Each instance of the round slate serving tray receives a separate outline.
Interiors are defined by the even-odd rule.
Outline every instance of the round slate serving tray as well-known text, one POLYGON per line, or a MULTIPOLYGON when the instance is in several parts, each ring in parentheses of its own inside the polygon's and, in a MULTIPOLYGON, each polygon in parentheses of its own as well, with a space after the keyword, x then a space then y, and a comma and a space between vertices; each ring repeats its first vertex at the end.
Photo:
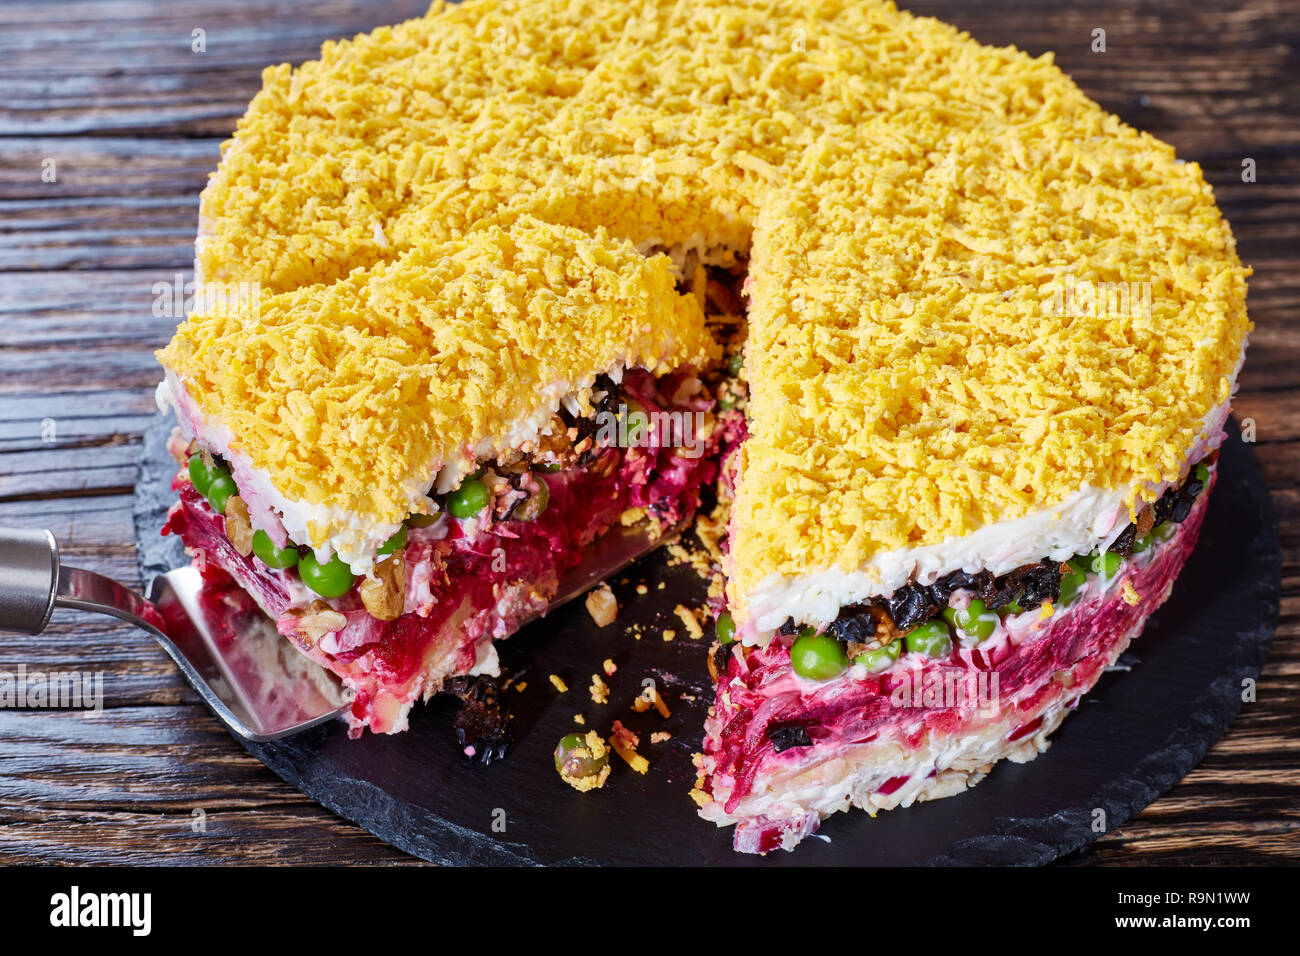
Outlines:
MULTIPOLYGON (((464 757, 450 724, 457 702, 445 697, 413 709, 408 733, 349 740, 341 722, 249 750, 292 786, 395 846, 429 861, 447 864, 657 864, 661 865, 1042 864, 1081 848, 1097 836, 1098 808, 1108 830, 1119 826, 1183 778, 1224 732, 1242 704, 1243 680, 1257 677, 1271 641, 1279 607, 1281 558, 1267 489, 1234 424, 1221 453, 1221 473, 1195 550, 1168 600, 1130 649, 1062 725, 1049 751, 1026 765, 1000 763, 980 785, 958 796, 870 817, 858 811, 836 815, 794 852, 752 857, 732 853, 729 832, 700 821, 688 796, 710 696, 703 641, 691 641, 672 612, 675 604, 700 605, 704 586, 688 567, 671 567, 663 551, 640 561, 612 583, 622 608, 617 624, 598 630, 577 601, 500 644, 503 666, 527 685, 523 692, 507 691, 515 742, 507 759, 485 766, 464 757), (551 754, 559 737, 576 729, 575 713, 605 732, 615 718, 640 734, 651 771, 640 777, 619 761, 603 790, 579 795, 559 780, 551 754), (628 709, 646 677, 654 679, 673 711, 669 720, 628 709), (606 657, 618 664, 606 706, 593 704, 586 689, 606 657), (673 738, 651 745, 649 733, 667 729, 673 738), (553 673, 570 688, 559 695, 547 679, 553 673), (632 622, 643 625, 640 641, 623 633, 632 622), (665 627, 678 631, 673 642, 661 640, 665 627)), ((147 432, 134 512, 144 579, 185 563, 178 541, 158 534, 174 496, 169 487, 175 468, 164 447, 172 422, 161 417, 147 432)))

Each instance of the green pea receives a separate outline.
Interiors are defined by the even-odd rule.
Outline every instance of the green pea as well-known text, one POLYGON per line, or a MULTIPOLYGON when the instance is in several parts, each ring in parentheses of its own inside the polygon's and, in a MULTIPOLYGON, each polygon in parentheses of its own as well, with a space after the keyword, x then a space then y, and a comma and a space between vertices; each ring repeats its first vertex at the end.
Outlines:
POLYGON ((441 516, 437 514, 428 515, 422 514, 412 514, 405 522, 408 527, 413 528, 422 528, 429 527, 437 523, 441 516))
POLYGON ((1024 608, 1018 602, 1013 600, 1007 604, 997 609, 997 613, 1002 616, 1013 615, 1024 613, 1024 608))
POLYGON ((627 447, 637 447, 644 444, 650 427, 650 418, 643 405, 633 399, 628 398, 626 405, 626 412, 624 418, 627 447))
POLYGON ((952 646, 951 637, 947 626, 941 621, 931 620, 908 632, 904 637, 908 651, 922 653, 933 658, 946 656, 951 652, 952 646))
POLYGON ((1124 562, 1124 557, 1116 552, 1094 552, 1089 556, 1090 560, 1088 567, 1091 572, 1107 578, 1112 578, 1117 574, 1124 562))
POLYGON ((1197 481, 1201 482, 1203 488, 1208 486, 1210 475, 1209 468, 1203 462, 1196 465, 1194 471, 1194 476, 1197 481))
POLYGON ((728 644, 733 642, 735 637, 735 625, 734 620, 730 612, 724 610, 717 619, 715 626, 716 635, 719 641, 723 644, 728 644))
POLYGON ((239 491, 236 483, 230 475, 223 473, 218 473, 211 479, 206 496, 213 510, 224 516, 227 503, 230 498, 238 495, 239 491))
POLYGON ((825 681, 834 678, 848 668, 848 661, 844 644, 830 636, 816 633, 813 629, 809 628, 803 631, 791 647, 790 652, 792 666, 796 674, 811 680, 825 681))
POLYGON ((946 610, 954 610, 951 622, 964 633, 978 643, 987 639, 993 632, 997 623, 996 616, 988 612, 985 602, 979 599, 973 599, 967 609, 958 610, 950 608, 946 610))
POLYGON ((320 564, 314 554, 310 552, 300 558, 299 569, 303 583, 313 591, 324 598, 337 598, 346 594, 352 589, 356 579, 348 565, 337 556, 325 565, 320 564))
POLYGON ((195 489, 206 498, 212 481, 216 474, 214 470, 209 468, 201 452, 190 456, 188 463, 188 471, 191 482, 195 489))
POLYGON ((592 753, 583 734, 571 733, 562 738, 555 750, 554 757, 556 769, 562 776, 580 779, 599 775, 608 764, 608 752, 598 756, 592 753))
POLYGON ((475 476, 467 479, 447 497, 447 510, 455 517, 461 519, 467 519, 481 512, 487 505, 490 499, 490 493, 486 484, 475 476))
POLYGON ((393 554, 397 550, 405 547, 408 539, 408 533, 406 528, 402 527, 389 539, 380 548, 377 553, 380 556, 393 554))
POLYGON ((869 672, 879 672, 887 669, 900 657, 903 641, 895 640, 877 649, 865 651, 854 658, 854 663, 864 665, 869 672))
POLYGON ((1072 570, 1062 576, 1058 600, 1061 606, 1068 606, 1076 600, 1079 592, 1086 582, 1087 575, 1077 557, 1065 562, 1072 570))
POLYGON ((548 506, 550 497, 549 488, 545 480, 537 479, 539 489, 516 508, 513 515, 516 519, 524 521, 533 521, 540 517, 545 511, 548 506))
POLYGON ((254 553, 263 564, 272 569, 283 570, 296 566, 299 562, 299 552, 292 546, 283 549, 277 548, 268 533, 262 530, 258 530, 254 533, 252 545, 254 553))
POLYGON ((536 469, 549 474, 554 474, 563 470, 564 466, 561 462, 542 462, 535 465, 536 469))
POLYGON ((731 376, 735 376, 739 375, 743 368, 744 356, 741 350, 732 353, 728 358, 726 366, 727 371, 731 376))

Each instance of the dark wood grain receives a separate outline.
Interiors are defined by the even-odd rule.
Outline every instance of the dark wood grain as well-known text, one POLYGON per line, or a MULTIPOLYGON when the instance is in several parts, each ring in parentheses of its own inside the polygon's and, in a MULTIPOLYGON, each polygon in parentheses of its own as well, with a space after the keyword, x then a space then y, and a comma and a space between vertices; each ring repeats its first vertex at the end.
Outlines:
MULTIPOLYGON (((266 65, 314 57, 321 43, 420 13, 424 2, 157 2, 37 2, 0 3, 0 523, 49 527, 60 537, 69 560, 138 586, 131 515, 135 463, 158 375, 151 351, 165 343, 176 319, 154 313, 154 286, 189 274, 198 192, 266 65), (206 30, 207 53, 190 51, 195 28, 206 30), (45 159, 56 161, 57 182, 40 180, 45 159)), ((1248 305, 1256 326, 1235 409, 1256 424, 1260 464, 1271 486, 1285 552, 1283 608, 1274 648, 1257 693, 1228 734, 1185 781, 1131 822, 1067 863, 1292 863, 1300 860, 1300 408, 1300 59, 1300 19, 1294 3, 1052 2, 942 0, 903 5, 957 23, 985 42, 1012 43, 1034 54, 1049 51, 1089 94, 1127 120, 1175 144, 1181 156, 1201 163, 1238 238, 1242 258, 1255 268, 1248 305), (1107 30, 1107 53, 1090 52, 1091 30, 1107 30), (1241 182, 1242 159, 1256 160, 1257 182, 1241 182)), ((74 712, 0 709, 0 862, 233 863, 401 862, 410 859, 304 799, 246 754, 210 717, 157 646, 142 633, 90 616, 67 614, 37 640, 5 636, 0 668, 73 668, 104 673, 105 712, 91 719, 74 712)))

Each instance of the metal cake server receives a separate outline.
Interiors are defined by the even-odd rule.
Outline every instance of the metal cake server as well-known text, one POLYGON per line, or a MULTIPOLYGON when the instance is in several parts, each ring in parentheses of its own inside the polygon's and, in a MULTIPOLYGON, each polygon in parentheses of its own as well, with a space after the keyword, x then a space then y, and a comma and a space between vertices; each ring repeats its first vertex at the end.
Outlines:
MULTIPOLYGON (((217 615, 204 603, 204 583, 197 569, 188 565, 155 578, 146 598, 98 573, 62 565, 58 543, 50 531, 0 528, 0 629, 39 635, 47 627, 56 607, 106 614, 136 625, 153 636, 217 717, 234 735, 251 742, 266 742, 289 736, 341 715, 347 705, 345 690, 335 676, 297 650, 264 615, 243 615, 232 630, 230 617, 217 615)), ((558 592, 544 611, 527 619, 526 624, 576 597, 680 533, 684 523, 659 534, 643 523, 628 527, 616 526, 587 548, 582 563, 560 577, 558 592)))

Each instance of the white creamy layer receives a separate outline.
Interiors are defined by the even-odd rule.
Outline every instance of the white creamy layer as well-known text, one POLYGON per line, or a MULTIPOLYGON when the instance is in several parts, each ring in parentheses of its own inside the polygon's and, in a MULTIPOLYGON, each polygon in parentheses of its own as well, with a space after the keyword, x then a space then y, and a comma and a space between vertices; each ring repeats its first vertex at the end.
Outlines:
MULTIPOLYGON (((960 538, 918 547, 897 549, 880 553, 862 568, 851 572, 832 567, 795 576, 769 575, 749 595, 750 617, 738 636, 747 643, 762 642, 788 619, 821 629, 837 618, 841 608, 874 597, 885 597, 911 581, 929 585, 947 573, 962 570, 973 573, 986 568, 996 576, 1044 559, 1063 561, 1077 554, 1105 548, 1129 525, 1126 501, 1133 489, 1105 490, 1085 485, 1066 501, 1013 520, 986 526, 960 538)), ((1189 463, 1198 460, 1221 443, 1223 427, 1230 409, 1230 397, 1205 417, 1199 437, 1187 459, 1189 463)), ((1140 489, 1160 494, 1167 485, 1140 489)))
MULTIPOLYGON (((277 519, 294 543, 311 543, 319 560, 328 561, 337 553, 357 575, 370 575, 378 549, 399 530, 401 524, 377 524, 372 517, 331 506, 289 499, 276 488, 268 472, 255 466, 235 445, 235 437, 227 426, 205 416, 187 392, 184 382, 169 369, 157 389, 156 400, 160 410, 175 409, 183 436, 227 460, 243 497, 249 502, 254 525, 270 532, 277 519), (308 529, 312 525, 342 528, 320 545, 312 541, 308 529)), ((562 404, 573 413, 588 406, 597 373, 580 382, 557 381, 541 392, 532 411, 516 420, 505 434, 483 438, 471 452, 449 460, 435 459, 404 484, 407 513, 437 513, 437 505, 425 494, 432 488, 437 494, 454 490, 465 476, 476 469, 475 459, 492 456, 539 441, 562 404)), ((604 373, 619 383, 630 365, 621 360, 604 373)))

